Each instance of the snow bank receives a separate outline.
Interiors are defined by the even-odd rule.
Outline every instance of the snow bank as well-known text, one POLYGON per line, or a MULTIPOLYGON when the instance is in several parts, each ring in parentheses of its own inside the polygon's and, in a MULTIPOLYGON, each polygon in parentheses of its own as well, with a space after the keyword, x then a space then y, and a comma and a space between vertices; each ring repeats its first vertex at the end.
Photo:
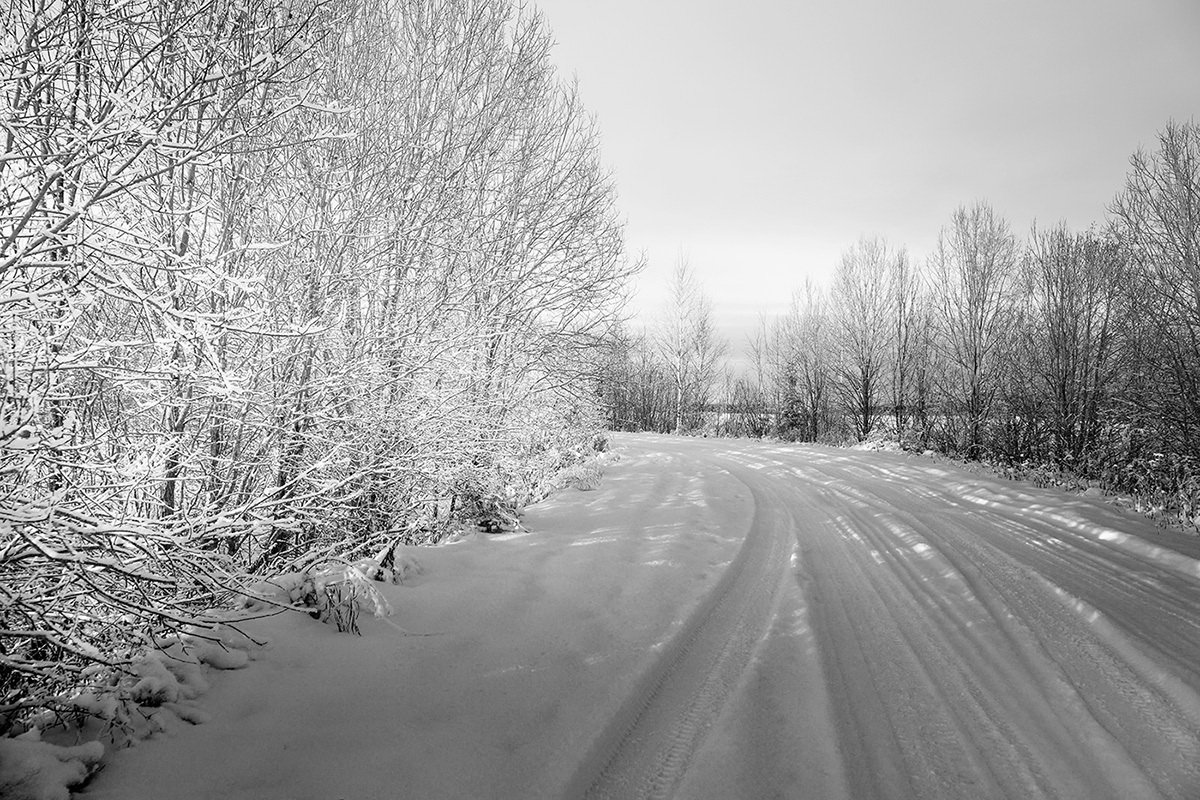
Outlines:
POLYGON ((858 451, 883 452, 902 452, 901 444, 891 439, 884 439, 873 438, 851 444, 848 449, 858 451))
POLYGON ((84 783, 96 769, 104 752, 103 744, 93 742, 71 747, 60 746, 40 741, 38 732, 34 731, 21 737, 0 740, 0 796, 8 800, 69 800, 71 788, 84 783))
MULTIPOLYGON (((615 707, 622 705, 722 576, 743 540, 754 506, 743 484, 678 456, 637 453, 592 491, 566 492, 529 509, 522 530, 421 549, 419 562, 406 549, 394 553, 389 568, 396 582, 372 583, 395 613, 392 617, 361 617, 361 636, 347 636, 297 613, 255 619, 247 631, 273 643, 252 668, 230 676, 210 675, 214 687, 201 700, 212 721, 200 727, 183 727, 117 754, 88 787, 88 800, 168 798, 172 800, 314 800, 413 797, 558 797, 615 707)), ((294 575, 259 588, 288 604, 303 599, 305 579, 294 575)), ((329 565, 333 576, 385 567, 387 552, 366 563, 329 565)))
MULTIPOLYGON (((894 454, 630 436, 628 456, 595 491, 564 493, 528 511, 525 530, 421 549, 428 572, 405 570, 404 582, 373 584, 396 615, 362 619, 362 636, 346 636, 299 613, 255 619, 247 631, 273 644, 252 669, 224 676, 209 671, 212 689, 201 698, 211 723, 177 727, 112 757, 88 785, 88 800, 386 800, 397 797, 571 797, 599 769, 626 720, 648 708, 646 730, 676 731, 678 720, 693 738, 673 750, 688 765, 680 797, 886 797, 901 789, 920 797, 1197 797, 1200 711, 1195 630, 1200 539, 1178 540, 1101 503, 974 476, 950 464, 894 454), (673 658, 689 642, 714 643, 691 619, 749 620, 731 600, 705 604, 723 585, 754 526, 770 524, 797 538, 787 572, 747 570, 778 589, 777 615, 737 681, 722 671, 692 696, 678 678, 701 660, 673 658), (729 688, 724 708, 695 705, 714 682, 729 688)), ((367 563, 327 565, 332 583, 384 569, 387 552, 367 563)), ((305 578, 292 575, 263 588, 287 605, 304 599, 305 578)), ((657 752, 638 737, 619 747, 657 752)), ((145 675, 167 680, 155 665, 145 675)))
MULTIPOLYGON (((242 631, 240 622, 202 627, 196 626, 158 641, 158 649, 145 651, 131 662, 128 674, 101 681, 109 689, 85 690, 63 701, 63 707, 78 711, 86 721, 81 729, 63 730, 59 716, 49 710, 32 719, 30 730, 16 738, 0 738, 0 798, 7 800, 53 800, 70 797, 70 789, 88 780, 96 770, 106 750, 99 740, 71 747, 42 740, 43 734, 50 739, 108 737, 127 745, 163 734, 176 735, 179 730, 211 721, 213 715, 201 708, 198 699, 210 690, 209 671, 241 670, 254 659, 252 650, 271 641, 259 632, 253 640, 242 631)), ((362 609, 382 618, 392 613, 392 605, 374 583, 401 584, 424 573, 424 567, 407 546, 399 545, 382 550, 375 558, 353 562, 329 561, 304 571, 277 576, 253 586, 240 600, 240 611, 267 611, 291 608, 306 610, 325 621, 335 622, 340 629, 357 631, 357 612, 362 609)))
POLYGON ((94 666, 91 676, 101 688, 83 690, 73 697, 62 699, 60 712, 45 711, 29 720, 30 730, 14 738, 0 738, 0 798, 7 800, 69 798, 71 789, 88 780, 96 770, 106 750, 100 740, 66 747, 62 742, 96 737, 127 745, 177 728, 183 722, 187 727, 209 721, 210 717, 195 701, 209 689, 208 670, 238 670, 250 664, 252 641, 232 625, 219 624, 208 627, 194 627, 159 641, 159 649, 142 652, 128 667, 128 674, 112 673, 94 666), (80 713, 80 727, 63 728, 62 711, 80 713))

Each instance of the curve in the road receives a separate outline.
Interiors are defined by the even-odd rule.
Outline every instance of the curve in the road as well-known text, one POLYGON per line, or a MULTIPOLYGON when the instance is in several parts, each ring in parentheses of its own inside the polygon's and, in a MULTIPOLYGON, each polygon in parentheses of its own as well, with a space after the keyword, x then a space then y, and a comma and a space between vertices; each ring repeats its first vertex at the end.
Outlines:
POLYGON ((693 797, 811 797, 796 769, 763 763, 764 754, 747 752, 753 725, 737 705, 762 708, 763 699, 745 689, 754 673, 775 686, 818 687, 825 701, 795 704, 786 730, 776 731, 794 749, 770 757, 841 776, 819 797, 884 800, 1060 798, 1064 800, 1198 800, 1200 794, 1200 547, 1154 532, 1149 524, 1096 503, 963 472, 952 466, 901 456, 743 442, 654 440, 653 444, 733 475, 754 495, 755 514, 741 552, 708 603, 690 619, 659 666, 611 723, 579 775, 573 796, 626 798, 693 797), (812 627, 804 646, 781 634, 777 612, 785 595, 812 627), (789 684, 781 664, 801 665, 810 674, 789 684))

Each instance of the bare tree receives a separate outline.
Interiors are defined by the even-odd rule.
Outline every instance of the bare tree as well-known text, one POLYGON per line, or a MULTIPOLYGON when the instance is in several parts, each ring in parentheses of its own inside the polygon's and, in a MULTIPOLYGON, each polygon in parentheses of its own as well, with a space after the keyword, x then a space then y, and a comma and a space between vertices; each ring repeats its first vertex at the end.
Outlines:
POLYGON ((1099 432, 1100 412, 1116 382, 1115 329, 1125 282, 1124 262, 1115 243, 1091 233, 1073 233, 1063 224, 1048 230, 1033 230, 1021 272, 1027 295, 1021 332, 1025 363, 1029 365, 1037 394, 1048 412, 1051 437, 1050 459, 1082 473, 1091 472, 1086 458, 1092 452, 1099 432))
POLYGON ((806 441, 819 441, 832 431, 831 396, 835 375, 834 326, 825 293, 809 279, 802 290, 793 296, 791 309, 784 321, 784 346, 780 352, 778 375, 784 386, 783 422, 788 433, 794 420, 799 422, 801 438, 806 441))
POLYGON ((686 260, 680 257, 671 276, 667 303, 655 334, 655 344, 670 377, 674 390, 674 431, 680 433, 697 425, 718 374, 718 365, 726 350, 727 344, 718 338, 712 320, 712 306, 686 260))
POLYGON ((1135 301, 1144 308, 1140 318, 1152 321, 1156 342, 1152 343, 1161 355, 1159 375, 1140 402, 1149 418, 1166 424, 1155 424, 1161 436, 1187 453, 1200 456, 1200 123, 1169 123, 1160 134, 1158 149, 1153 153, 1139 152, 1133 156, 1125 187, 1112 206, 1118 234, 1128 253, 1133 273, 1147 294, 1135 301))
POLYGON ((890 374, 890 399, 897 438, 901 441, 918 411, 921 378, 926 353, 922 345, 925 300, 921 275, 902 248, 890 259, 891 329, 889 362, 890 374))
POLYGON ((984 430, 1000 385, 1000 373, 1012 319, 1012 291, 1017 272, 1017 244, 1005 221, 983 202, 955 210, 950 225, 942 230, 929 262, 939 346, 946 364, 942 392, 951 405, 946 411, 960 419, 959 444, 970 459, 984 455, 984 430))
POLYGON ((886 384, 890 353, 889 342, 894 304, 893 277, 907 259, 903 251, 892 252, 884 240, 864 238, 843 254, 835 271, 831 293, 831 307, 839 356, 839 389, 853 422, 854 435, 863 440, 871 433, 886 384))

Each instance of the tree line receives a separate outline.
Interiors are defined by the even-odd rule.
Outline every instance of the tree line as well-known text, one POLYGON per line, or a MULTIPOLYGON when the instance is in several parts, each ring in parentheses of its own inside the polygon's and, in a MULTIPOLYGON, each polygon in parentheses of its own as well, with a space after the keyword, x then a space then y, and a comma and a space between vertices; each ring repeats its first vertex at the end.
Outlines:
MULTIPOLYGON (((657 331, 613 340, 604 395, 611 425, 630 430, 686 430, 820 442, 892 439, 907 448, 995 462, 1022 474, 1047 472, 1134 493, 1194 524, 1200 523, 1200 124, 1171 122, 1161 132, 1155 149, 1137 154, 1103 224, 1077 231, 1064 224, 1034 228, 1021 239, 998 212, 983 201, 956 209, 923 263, 879 237, 864 237, 843 252, 827 287, 808 282, 794 297, 789 313, 763 324, 751 344, 750 374, 721 376, 712 369, 685 394, 671 391, 678 360, 657 331)), ((692 336, 692 357, 714 346, 692 336)))
POLYGON ((17 0, 0 11, 0 142, 0 733, 33 708, 70 709, 70 692, 112 677, 94 665, 117 667, 167 632, 199 623, 253 575, 373 554, 392 543, 436 539, 446 519, 506 514, 549 491, 555 472, 586 457, 603 422, 591 385, 597 348, 617 321, 630 274, 612 181, 600 164, 596 131, 573 86, 558 79, 548 57, 553 40, 539 12, 509 0, 180 0, 173 3, 17 0))
POLYGON ((654 328, 635 333, 626 326, 616 328, 606 342, 606 350, 599 366, 598 392, 606 412, 608 427, 613 430, 687 433, 702 429, 705 422, 705 410, 717 397, 714 391, 728 345, 716 331, 711 301, 686 259, 681 256, 670 277, 667 300, 654 328))

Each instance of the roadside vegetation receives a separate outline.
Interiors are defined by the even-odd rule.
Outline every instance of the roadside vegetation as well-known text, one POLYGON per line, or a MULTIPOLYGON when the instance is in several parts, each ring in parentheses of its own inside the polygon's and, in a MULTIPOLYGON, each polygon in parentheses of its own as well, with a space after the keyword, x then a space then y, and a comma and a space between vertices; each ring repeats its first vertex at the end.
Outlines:
POLYGON ((846 249, 828 285, 806 284, 795 294, 789 314, 764 322, 751 345, 750 374, 729 374, 714 357, 724 346, 712 331, 710 305, 684 263, 675 275, 671 303, 659 324, 640 334, 626 330, 610 346, 604 395, 611 427, 625 430, 674 431, 833 443, 872 442, 994 464, 1007 474, 1047 484, 1093 486, 1132 496, 1141 509, 1184 526, 1200 527, 1200 123, 1171 121, 1160 133, 1156 148, 1133 155, 1124 186, 1111 203, 1108 219, 1085 230, 1038 224, 1022 238, 995 209, 982 201, 956 209, 927 258, 918 262, 900 245, 867 236, 846 249))
POLYGON ((213 615, 261 575, 312 570, 439 539, 456 525, 500 524, 554 488, 559 471, 578 469, 602 441, 602 419, 590 385, 597 347, 619 318, 627 280, 637 266, 626 259, 612 182, 600 163, 596 131, 573 86, 560 80, 548 59, 552 38, 538 12, 509 0, 182 0, 170 4, 21 0, 0 11, 0 519, 0 736, 35 714, 81 715, 80 692, 111 693, 143 649, 216 630, 213 615))

